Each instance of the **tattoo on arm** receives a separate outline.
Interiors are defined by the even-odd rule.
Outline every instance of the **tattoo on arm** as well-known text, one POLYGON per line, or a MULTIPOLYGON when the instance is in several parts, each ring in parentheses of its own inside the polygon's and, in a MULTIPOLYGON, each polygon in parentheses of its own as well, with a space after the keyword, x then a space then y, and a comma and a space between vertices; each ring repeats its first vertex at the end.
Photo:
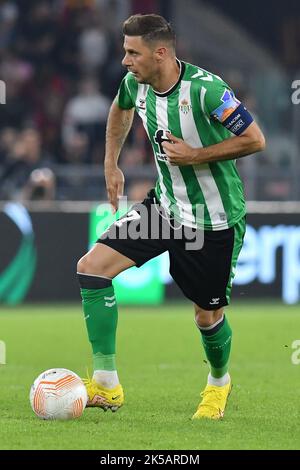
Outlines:
POLYGON ((117 162, 119 157, 120 152, 123 146, 132 124, 134 114, 134 110, 122 110, 118 107, 113 105, 110 112, 108 117, 108 121, 106 131, 106 153, 105 162, 117 162))
POLYGON ((122 131, 117 139, 117 142, 120 147, 122 147, 126 138, 131 127, 132 122, 132 118, 129 113, 125 113, 122 120, 121 125, 121 127, 122 131))

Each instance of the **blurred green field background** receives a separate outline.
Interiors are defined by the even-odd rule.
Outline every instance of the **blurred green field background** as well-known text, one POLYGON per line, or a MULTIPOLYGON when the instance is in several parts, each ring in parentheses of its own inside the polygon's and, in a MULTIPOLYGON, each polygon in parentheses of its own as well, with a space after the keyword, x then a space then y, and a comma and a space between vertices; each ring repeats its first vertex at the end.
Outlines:
POLYGON ((172 304, 154 308, 136 307, 119 309, 117 360, 120 379, 125 391, 126 405, 115 414, 96 409, 86 409, 81 419, 65 422, 46 422, 35 417, 29 405, 29 389, 36 376, 48 368, 57 367, 69 368, 82 376, 86 375, 86 367, 91 368, 90 350, 80 305, 28 306, 0 310, 0 339, 7 344, 7 364, 0 367, 0 449, 96 449, 100 450, 165 449, 189 450, 212 449, 300 449, 300 413, 299 400, 300 367, 291 362, 293 340, 300 339, 300 307, 268 303, 236 303, 226 310, 233 330, 233 344, 230 370, 234 386, 224 418, 221 422, 194 421, 190 419, 198 404, 200 392, 205 385, 208 369, 200 341, 200 336, 193 322, 193 308, 188 304, 172 304))

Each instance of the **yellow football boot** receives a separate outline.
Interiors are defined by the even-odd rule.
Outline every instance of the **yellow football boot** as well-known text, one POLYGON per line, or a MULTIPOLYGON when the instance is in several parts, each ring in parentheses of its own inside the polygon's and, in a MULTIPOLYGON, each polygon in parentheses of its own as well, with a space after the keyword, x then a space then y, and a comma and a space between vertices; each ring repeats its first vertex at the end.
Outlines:
POLYGON ((87 407, 99 407, 106 411, 109 409, 113 412, 117 411, 124 403, 124 394, 122 386, 119 383, 114 389, 108 389, 100 385, 93 379, 88 378, 83 380, 86 387, 88 395, 87 407))
POLYGON ((192 417, 192 419, 200 419, 205 418, 209 419, 216 420, 223 418, 227 400, 231 391, 232 386, 230 381, 227 385, 221 386, 207 385, 204 390, 200 395, 202 399, 195 413, 192 417))

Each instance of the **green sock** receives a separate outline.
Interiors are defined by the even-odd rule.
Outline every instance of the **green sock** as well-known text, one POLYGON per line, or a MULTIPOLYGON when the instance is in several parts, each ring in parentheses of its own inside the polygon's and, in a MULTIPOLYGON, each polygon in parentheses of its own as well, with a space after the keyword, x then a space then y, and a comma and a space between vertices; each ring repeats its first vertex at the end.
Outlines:
POLYGON ((206 330, 199 328, 202 336, 202 341, 205 351, 208 360, 210 364, 212 377, 217 378, 224 376, 227 372, 231 346, 232 331, 228 322, 225 316, 224 317, 221 323, 220 323, 210 330, 206 330))
POLYGON ((81 288, 82 301, 84 314, 88 333, 89 340, 92 346, 93 354, 94 370, 116 370, 115 355, 116 331, 117 328, 118 314, 113 285, 102 289, 94 289, 81 288))

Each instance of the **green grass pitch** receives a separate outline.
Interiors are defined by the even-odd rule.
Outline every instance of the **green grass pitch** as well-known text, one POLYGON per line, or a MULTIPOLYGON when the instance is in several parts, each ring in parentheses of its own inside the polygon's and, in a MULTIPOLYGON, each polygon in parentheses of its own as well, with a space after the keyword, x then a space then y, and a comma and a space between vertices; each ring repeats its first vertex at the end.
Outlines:
POLYGON ((0 312, 0 339, 7 344, 7 364, 0 367, 0 449, 71 449, 126 450, 139 449, 172 450, 231 449, 300 449, 300 424, 299 389, 300 366, 291 362, 293 340, 300 339, 300 307, 275 304, 235 304, 226 310, 234 334, 230 369, 234 386, 223 421, 190 421, 199 401, 199 394, 206 382, 208 367, 205 362, 199 334, 193 323, 193 309, 189 304, 164 306, 155 308, 119 308, 117 355, 119 375, 125 391, 126 404, 115 414, 97 409, 86 409, 81 419, 64 422, 38 420, 31 410, 28 397, 31 384, 37 375, 48 368, 57 367, 68 368, 81 375, 85 375, 86 365, 91 366, 89 345, 80 306, 29 306, 11 309, 2 308, 0 312))

